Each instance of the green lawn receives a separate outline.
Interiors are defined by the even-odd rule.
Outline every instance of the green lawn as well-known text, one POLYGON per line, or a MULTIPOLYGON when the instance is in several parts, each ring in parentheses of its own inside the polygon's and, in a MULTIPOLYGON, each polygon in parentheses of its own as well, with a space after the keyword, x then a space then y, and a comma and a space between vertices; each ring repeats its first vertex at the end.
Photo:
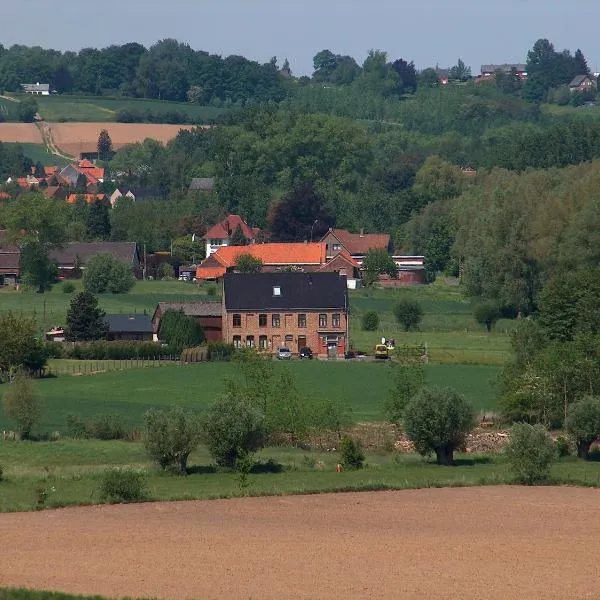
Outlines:
MULTIPOLYGON (((49 153, 45 145, 41 144, 36 144, 20 143, 24 155, 30 158, 35 164, 39 161, 42 165, 49 166, 49 165, 56 166, 65 166, 70 162, 65 159, 49 153)), ((6 145, 18 145, 15 143, 6 143, 6 145)))
POLYGON ((11 122, 18 121, 18 103, 8 100, 4 98, 0 98, 0 122, 4 121, 11 122))
POLYGON ((157 115, 163 114, 167 112, 176 112, 185 114, 190 123, 201 122, 214 119, 228 110, 219 107, 203 106, 183 103, 127 98, 80 97, 64 95, 53 95, 55 96, 41 97, 37 98, 40 113, 45 120, 51 122, 69 121, 82 122, 114 122, 119 111, 127 109, 142 112, 151 111, 157 115))
MULTIPOLYGON (((78 376, 65 375, 36 382, 43 404, 43 412, 39 432, 59 431, 65 434, 67 414, 76 414, 86 419, 102 413, 119 413, 128 426, 139 427, 143 415, 149 408, 178 405, 197 410, 205 409, 224 388, 224 379, 239 377, 239 372, 235 363, 218 362, 136 369, 78 376)), ((386 398, 392 382, 390 365, 382 363, 365 363, 350 361, 331 362, 330 361, 293 361, 284 365, 274 361, 272 369, 289 368, 296 378, 298 389, 310 397, 339 399, 350 408, 354 421, 380 421, 384 419, 382 401, 386 398)), ((494 410, 496 393, 494 383, 500 372, 499 368, 490 366, 446 365, 428 365, 427 373, 429 384, 454 387, 466 396, 478 412, 494 410)), ((0 429, 13 429, 11 423, 0 413, 0 429)))

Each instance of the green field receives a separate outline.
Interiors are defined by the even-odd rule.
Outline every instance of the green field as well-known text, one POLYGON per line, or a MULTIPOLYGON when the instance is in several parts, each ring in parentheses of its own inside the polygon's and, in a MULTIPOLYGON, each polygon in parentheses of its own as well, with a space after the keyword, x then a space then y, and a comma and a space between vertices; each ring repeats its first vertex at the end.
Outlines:
POLYGON ((176 112, 185 114, 190 123, 202 123, 216 118, 228 110, 218 107, 194 105, 193 104, 128 98, 79 97, 64 95, 37 97, 40 115, 47 121, 54 122, 72 121, 77 122, 115 122, 118 111, 125 110, 134 110, 142 113, 150 111, 158 115, 168 112, 176 112))
MULTIPOLYGON (((203 410, 223 391, 225 377, 234 379, 240 375, 235 363, 214 362, 197 364, 134 369, 79 376, 65 375, 36 382, 43 404, 43 412, 39 432, 66 431, 66 415, 74 414, 87 418, 104 413, 119 413, 130 427, 139 427, 144 412, 150 408, 179 405, 196 410, 203 410)), ((382 401, 386 398, 392 382, 390 364, 347 361, 334 362, 324 361, 295 361, 282 365, 274 360, 272 369, 289 368, 296 378, 297 386, 302 393, 314 398, 337 398, 351 409, 354 421, 384 421, 382 401)), ((430 365, 427 370, 429 384, 454 387, 466 396, 477 411, 490 411, 494 409, 496 393, 494 383, 500 371, 496 366, 430 365)), ((12 424, 0 414, 0 429, 12 429, 12 424)))
POLYGON ((52 154, 48 152, 47 147, 43 144, 16 143, 6 142, 5 145, 15 146, 17 145, 21 146, 24 155, 29 158, 35 163, 39 162, 43 165, 48 166, 66 166, 70 162, 63 158, 52 154))
POLYGON ((0 118, 1 116, 0 122, 4 121, 9 122, 13 122, 18 120, 18 104, 5 98, 0 98, 0 118))

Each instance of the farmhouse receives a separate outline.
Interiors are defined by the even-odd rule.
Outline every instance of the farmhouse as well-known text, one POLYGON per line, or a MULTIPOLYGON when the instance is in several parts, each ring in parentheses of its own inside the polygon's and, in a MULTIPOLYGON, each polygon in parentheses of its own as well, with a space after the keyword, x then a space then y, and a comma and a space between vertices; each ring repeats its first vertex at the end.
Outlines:
POLYGON ((365 234, 361 228, 360 233, 356 234, 343 229, 336 229, 330 228, 323 237, 320 242, 325 244, 326 259, 330 259, 342 250, 346 250, 349 255, 354 259, 359 266, 362 266, 362 261, 369 250, 376 249, 382 249, 389 253, 391 246, 390 234, 365 234))
POLYGON ((229 215, 229 216, 209 229, 203 237, 206 244, 206 251, 205 256, 208 257, 222 246, 228 246, 231 238, 238 227, 240 228, 242 233, 247 240, 249 244, 254 244, 261 229, 251 227, 238 215, 229 215))
POLYGON ((152 341, 153 333, 152 323, 149 316, 145 314, 109 314, 105 316, 108 327, 108 333, 107 337, 108 341, 152 341))
POLYGON ((481 66, 481 70, 480 79, 486 80, 494 78, 497 71, 499 71, 508 74, 515 72, 519 79, 523 80, 527 79, 527 66, 523 64, 502 63, 504 64, 485 64, 481 66))
POLYGON ((21 86, 25 94, 40 95, 46 96, 50 95, 50 84, 43 84, 38 82, 34 84, 29 83, 21 84, 21 86))
POLYGON ((56 262, 58 267, 60 277, 65 278, 75 278, 80 276, 79 269, 85 268, 86 262, 94 255, 102 253, 110 254, 119 260, 131 265, 134 276, 139 276, 140 268, 140 260, 137 245, 133 242, 93 242, 89 243, 77 242, 72 242, 67 244, 64 248, 52 250, 49 257, 56 262))
POLYGON ((569 89, 571 93, 579 92, 583 92, 592 90, 595 91, 596 87, 596 82, 595 78, 589 75, 577 75, 569 84, 569 89))
POLYGON ((223 340, 237 347, 255 347, 262 351, 275 352, 282 347, 287 347, 294 353, 305 347, 310 347, 315 355, 331 358, 343 357, 348 343, 348 296, 346 278, 335 273, 295 273, 285 272, 249 274, 229 273, 224 275, 223 298, 223 340))
POLYGON ((9 241, 5 230, 0 230, 0 285, 13 285, 17 282, 20 275, 20 251, 18 246, 9 241))
POLYGON ((208 341, 218 341, 222 340, 222 305, 220 301, 189 301, 187 302, 159 302, 154 312, 151 320, 153 329, 154 340, 158 342, 158 335, 160 326, 160 322, 165 312, 169 310, 183 311, 184 315, 193 317, 203 328, 208 341))

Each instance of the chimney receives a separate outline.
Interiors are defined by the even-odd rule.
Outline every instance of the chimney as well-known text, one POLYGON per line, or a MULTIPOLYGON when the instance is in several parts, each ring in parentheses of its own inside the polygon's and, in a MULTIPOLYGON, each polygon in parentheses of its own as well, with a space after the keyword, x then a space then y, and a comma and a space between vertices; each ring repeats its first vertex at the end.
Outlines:
POLYGON ((360 236, 361 238, 364 237, 364 230, 362 227, 360 230, 360 236))

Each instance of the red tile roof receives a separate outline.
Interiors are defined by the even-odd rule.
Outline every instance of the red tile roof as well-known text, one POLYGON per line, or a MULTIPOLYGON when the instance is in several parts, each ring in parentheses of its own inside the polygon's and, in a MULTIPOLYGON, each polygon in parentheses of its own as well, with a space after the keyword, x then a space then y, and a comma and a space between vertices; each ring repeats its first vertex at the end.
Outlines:
POLYGON ((0 192, 0 200, 10 199, 12 197, 6 192, 0 192))
POLYGON ((390 242, 390 234, 374 234, 352 233, 346 230, 340 229, 329 230, 340 242, 347 251, 352 255, 365 255, 371 249, 377 249, 384 248, 387 252, 390 242))
POLYGON ((242 254, 249 254, 256 258, 260 259, 265 266, 307 265, 321 266, 326 260, 324 243, 267 243, 265 244, 252 244, 245 246, 225 246, 221 247, 209 257, 198 267, 196 275, 198 279, 216 278, 220 277, 230 268, 234 267, 237 257, 242 254))
POLYGON ((208 230, 202 239, 228 239, 235 231, 238 225, 240 226, 245 237, 250 240, 255 239, 260 229, 256 228, 252 228, 238 215, 229 215, 228 217, 208 230))
POLYGON ((67 199, 68 204, 75 204, 78 198, 83 198, 88 205, 95 201, 102 201, 106 199, 106 194, 70 194, 67 199))

